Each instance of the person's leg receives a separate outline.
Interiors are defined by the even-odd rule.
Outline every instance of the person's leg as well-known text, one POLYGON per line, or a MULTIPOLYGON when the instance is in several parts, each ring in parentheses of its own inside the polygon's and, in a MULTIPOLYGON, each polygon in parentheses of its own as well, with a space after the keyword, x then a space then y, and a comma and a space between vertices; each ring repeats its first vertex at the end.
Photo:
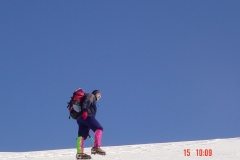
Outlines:
POLYGON ((94 138, 95 136, 94 140, 95 138, 94 143, 94 147, 100 148, 99 147, 101 146, 101 140, 103 131, 99 129, 98 128, 95 132, 95 134, 94 138))
POLYGON ((87 119, 83 121, 84 125, 85 125, 89 128, 95 133, 94 138, 94 147, 100 147, 101 145, 101 141, 103 130, 103 128, 99 122, 94 118, 96 117, 90 116, 88 117, 87 118, 87 119))
POLYGON ((84 153, 84 138, 81 136, 80 135, 77 139, 76 147, 77 149, 77 153, 84 153))
POLYGON ((91 116, 87 117, 87 119, 82 122, 87 126, 95 133, 94 138, 94 146, 91 151, 92 154, 97 154, 106 155, 106 152, 104 151, 100 148, 101 144, 102 135, 103 131, 103 127, 101 125, 95 118, 96 117, 91 116))
POLYGON ((76 158, 78 159, 79 157, 79 159, 84 157, 85 159, 86 157, 89 158, 89 155, 85 154, 84 153, 84 140, 87 139, 88 134, 89 132, 89 128, 79 120, 77 120, 78 125, 79 127, 78 132, 78 136, 76 144, 77 153, 76 158))
POLYGON ((96 117, 90 116, 89 116, 84 120, 82 120, 80 121, 94 132, 97 130, 102 130, 103 132, 103 127, 101 125, 95 118, 96 117))
POLYGON ((78 127, 79 125, 78 133, 78 137, 83 137, 85 141, 87 139, 89 132, 90 128, 86 125, 83 123, 78 121, 78 127))

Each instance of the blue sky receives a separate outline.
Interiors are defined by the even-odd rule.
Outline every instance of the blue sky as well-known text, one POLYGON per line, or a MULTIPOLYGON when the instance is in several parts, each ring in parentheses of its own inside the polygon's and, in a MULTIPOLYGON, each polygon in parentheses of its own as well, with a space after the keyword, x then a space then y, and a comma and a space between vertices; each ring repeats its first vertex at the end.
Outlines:
MULTIPOLYGON (((81 87, 87 92, 91 92, 95 89, 101 90, 102 98, 98 103, 99 107, 97 117, 104 128, 102 146, 110 146, 134 144, 151 143, 239 137, 240 133, 239 123, 240 103, 239 99, 240 95, 240 42, 240 1, 234 0, 227 1, 187 0, 170 0, 160 1, 156 0, 122 1, 79 1, 75 0, 69 1, 58 0, 48 1, 13 1, 1 0, 0 5, 0 72, 1 76, 0 83, 0 104, 1 108, 0 117, 0 151, 24 151, 74 148, 77 135, 77 125, 75 121, 68 119, 67 102, 75 89, 81 87)), ((86 147, 91 146, 91 140, 86 140, 86 147)))

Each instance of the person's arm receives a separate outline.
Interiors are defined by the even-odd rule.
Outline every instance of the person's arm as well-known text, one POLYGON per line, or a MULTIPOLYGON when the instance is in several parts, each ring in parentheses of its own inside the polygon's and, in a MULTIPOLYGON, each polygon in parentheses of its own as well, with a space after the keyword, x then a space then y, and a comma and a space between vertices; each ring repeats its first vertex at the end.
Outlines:
POLYGON ((83 119, 86 119, 88 115, 88 110, 93 102, 94 101, 94 97, 96 97, 92 94, 87 94, 85 98, 84 99, 84 100, 82 104, 82 115, 83 119))

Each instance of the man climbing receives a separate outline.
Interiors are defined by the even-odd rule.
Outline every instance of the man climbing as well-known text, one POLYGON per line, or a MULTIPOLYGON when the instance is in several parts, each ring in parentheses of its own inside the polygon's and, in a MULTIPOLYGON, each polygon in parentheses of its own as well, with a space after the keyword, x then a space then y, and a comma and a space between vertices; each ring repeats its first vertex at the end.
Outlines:
POLYGON ((84 153, 84 140, 86 140, 89 135, 90 128, 94 133, 94 145, 91 150, 91 154, 107 155, 105 154, 107 153, 100 148, 101 144, 101 140, 103 131, 103 128, 100 123, 96 120, 95 115, 96 117, 97 109, 96 102, 101 98, 101 94, 99 90, 95 90, 90 94, 86 94, 81 102, 82 110, 80 115, 77 119, 77 123, 79 127, 78 131, 77 146, 76 144, 77 149, 77 153, 76 158, 79 159, 91 159, 90 155, 84 153))

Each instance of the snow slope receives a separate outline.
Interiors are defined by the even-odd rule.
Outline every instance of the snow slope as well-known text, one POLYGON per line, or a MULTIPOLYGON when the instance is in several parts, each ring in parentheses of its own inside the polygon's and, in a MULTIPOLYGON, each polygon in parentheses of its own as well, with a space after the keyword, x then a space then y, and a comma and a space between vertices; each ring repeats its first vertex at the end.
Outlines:
MULTIPOLYGON (((92 155, 92 159, 99 160, 240 160, 240 138, 232 138, 228 139, 219 139, 196 141, 175 142, 167 143, 143 144, 136 145, 116 146, 107 146, 101 148, 106 151, 107 155, 105 156, 96 155, 92 155), (212 151, 212 156, 197 156, 197 148, 200 155, 201 150, 208 151, 210 155, 210 148, 212 151), (191 150, 190 151, 190 156, 186 156, 185 153, 187 154, 187 149, 191 150)), ((75 160, 75 149, 63 149, 61 150, 38 151, 30 152, 0 152, 0 160, 75 160)), ((86 148, 85 151, 86 153, 90 153, 90 148, 86 148)))

